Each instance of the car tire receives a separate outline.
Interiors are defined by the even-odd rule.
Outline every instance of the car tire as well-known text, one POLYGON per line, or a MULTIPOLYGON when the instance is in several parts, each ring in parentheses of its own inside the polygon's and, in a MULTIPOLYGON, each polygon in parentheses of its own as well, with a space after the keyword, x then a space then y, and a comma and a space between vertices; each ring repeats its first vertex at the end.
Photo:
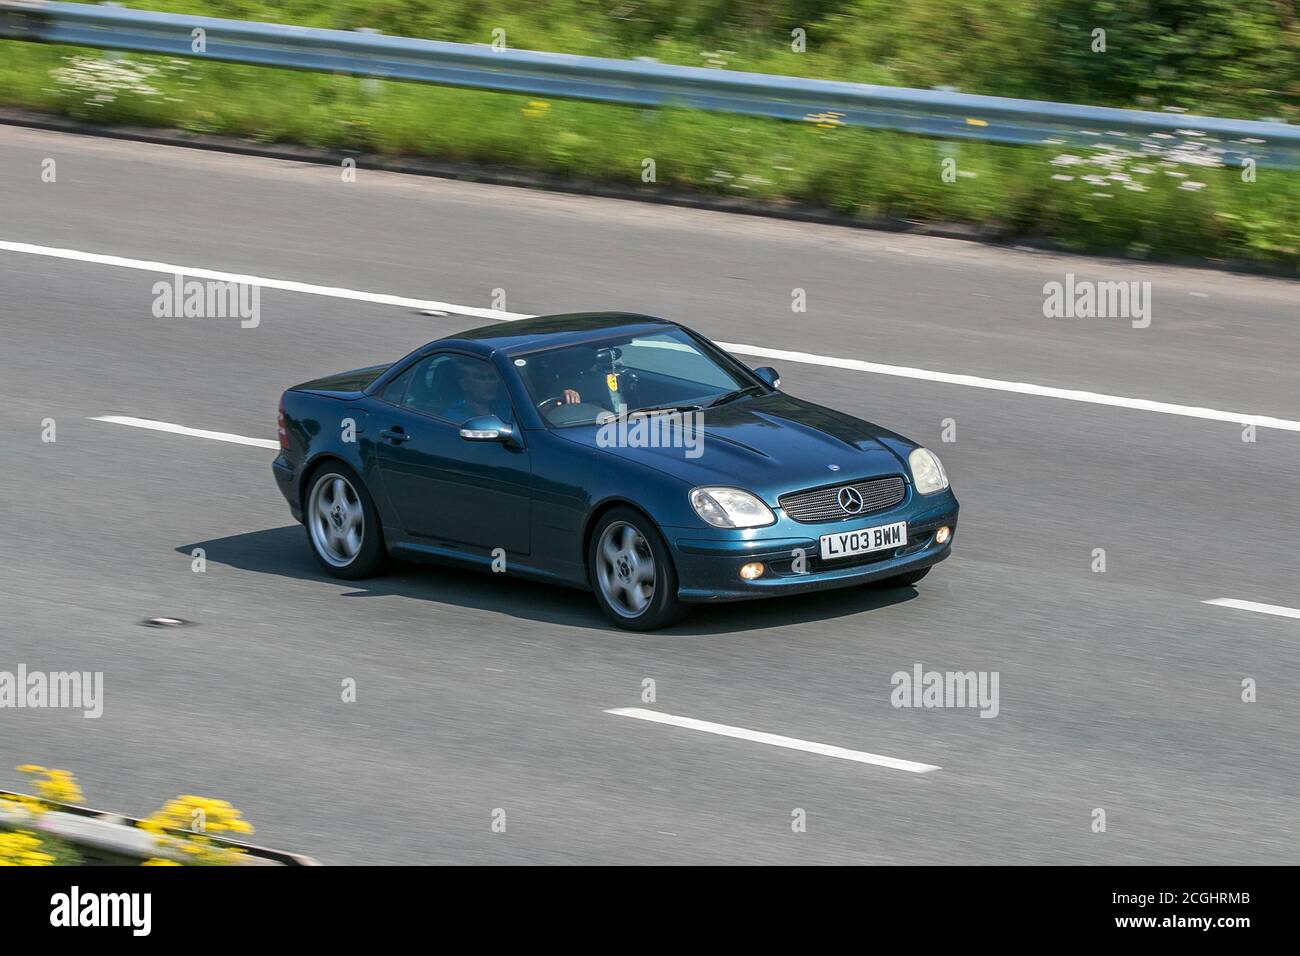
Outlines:
POLYGON ((324 571, 334 577, 349 580, 363 579, 380 573, 386 565, 387 555, 380 520, 372 499, 363 482, 354 470, 341 462, 329 461, 314 473, 304 500, 304 524, 310 549, 324 571))
POLYGON ((626 507, 615 507, 601 517, 590 537, 587 560, 589 579, 599 605, 608 618, 620 628, 635 631, 650 631, 668 626, 682 619, 690 609, 677 598, 678 581, 668 548, 654 524, 642 513, 626 507))
POLYGON ((897 575, 875 582, 875 586, 882 588, 899 588, 913 586, 921 580, 930 572, 931 568, 927 567, 922 569, 897 575))

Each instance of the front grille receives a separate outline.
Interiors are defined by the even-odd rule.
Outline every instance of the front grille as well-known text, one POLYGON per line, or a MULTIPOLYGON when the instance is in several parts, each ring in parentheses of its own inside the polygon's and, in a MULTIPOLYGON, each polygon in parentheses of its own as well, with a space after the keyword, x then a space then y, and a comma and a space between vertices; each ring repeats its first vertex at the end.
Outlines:
POLYGON ((805 523, 817 523, 855 518, 886 510, 896 505, 904 499, 906 493, 904 479, 900 476, 886 477, 792 493, 779 497, 779 504, 788 515, 797 521, 805 523), (862 507, 856 511, 847 511, 840 503, 840 492, 847 488, 855 489, 862 498, 862 507))

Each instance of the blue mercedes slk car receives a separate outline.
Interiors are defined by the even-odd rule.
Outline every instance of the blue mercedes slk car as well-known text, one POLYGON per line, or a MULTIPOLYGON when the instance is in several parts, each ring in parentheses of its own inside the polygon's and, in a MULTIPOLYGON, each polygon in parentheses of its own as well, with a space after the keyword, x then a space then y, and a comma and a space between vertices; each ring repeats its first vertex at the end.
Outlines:
POLYGON ((632 313, 579 313, 490 325, 433 341, 394 363, 336 374, 289 388, 281 399, 276 480, 322 569, 338 578, 359 579, 380 573, 388 557, 450 563, 591 590, 605 614, 623 629, 648 630, 672 624, 694 603, 726 602, 874 583, 895 587, 913 585, 950 553, 959 509, 940 461, 931 451, 870 422, 785 394, 774 368, 750 369, 700 335, 676 323, 632 313))

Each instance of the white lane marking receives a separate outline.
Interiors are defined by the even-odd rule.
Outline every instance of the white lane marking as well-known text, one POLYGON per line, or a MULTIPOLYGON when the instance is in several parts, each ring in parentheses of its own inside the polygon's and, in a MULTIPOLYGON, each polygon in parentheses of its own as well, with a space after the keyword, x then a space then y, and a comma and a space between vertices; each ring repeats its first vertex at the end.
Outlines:
MULTIPOLYGON (((1215 421, 1300 432, 1300 421, 1077 390, 849 359, 735 343, 718 343, 721 347, 736 354, 920 380, 1215 421)), ((242 283, 286 291, 423 310, 441 311, 492 320, 511 321, 534 317, 529 314, 462 306, 450 303, 211 270, 173 264, 0 240, 0 250, 169 274, 242 283)))
POLYGON ((279 449, 279 443, 275 440, 254 438, 228 433, 198 429, 176 424, 126 416, 110 416, 95 416, 92 420, 215 440, 264 448, 279 449))
POLYGON ((921 763, 794 738, 638 708, 617 708, 605 710, 609 714, 622 716, 796 750, 916 773, 924 773, 940 769, 938 766, 921 763))
POLYGON ((430 311, 450 312, 489 319, 511 320, 532 317, 523 314, 476 308, 429 300, 371 292, 199 268, 174 264, 0 240, 0 251, 23 253, 137 270, 221 281, 301 293, 430 311))
POLYGON ((1204 604, 1296 619, 1300 619, 1300 609, 1228 598, 1221 598, 1212 600, 1203 601, 1204 604))
POLYGON ((1291 431, 1300 431, 1300 421, 1111 395, 1100 393, 984 378, 976 376, 881 364, 852 359, 845 359, 738 344, 717 342, 719 346, 729 351, 752 356, 828 366, 865 372, 1044 397, 1217 421, 1248 424, 1291 431))

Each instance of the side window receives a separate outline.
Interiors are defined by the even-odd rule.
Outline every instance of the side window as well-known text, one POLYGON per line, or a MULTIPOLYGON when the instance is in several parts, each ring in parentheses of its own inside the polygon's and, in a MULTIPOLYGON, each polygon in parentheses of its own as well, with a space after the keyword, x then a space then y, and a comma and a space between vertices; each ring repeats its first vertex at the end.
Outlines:
POLYGON ((396 405, 403 405, 403 399, 413 375, 414 365, 396 378, 386 386, 380 396, 383 401, 396 405))
POLYGON ((505 385, 496 369, 487 361, 453 353, 435 354, 416 365, 402 404, 415 411, 447 420, 458 425, 477 416, 496 415, 507 423, 513 423, 514 415, 505 385))

